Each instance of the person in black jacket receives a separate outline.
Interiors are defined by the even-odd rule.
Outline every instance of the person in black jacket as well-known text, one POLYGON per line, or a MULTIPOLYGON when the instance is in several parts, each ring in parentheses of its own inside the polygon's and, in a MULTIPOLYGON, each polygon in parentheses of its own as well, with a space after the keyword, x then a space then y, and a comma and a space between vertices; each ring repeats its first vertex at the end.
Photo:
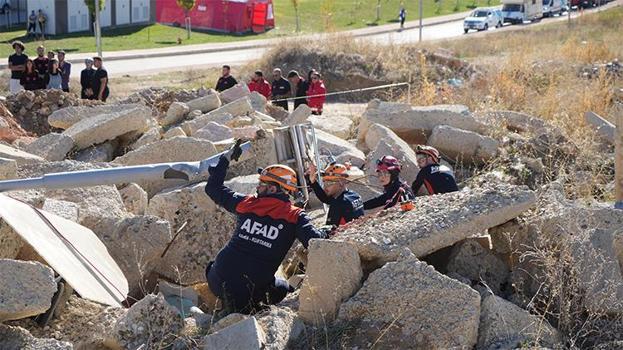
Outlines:
POLYGON ((293 70, 288 73, 288 79, 294 92, 294 96, 297 97, 294 101, 294 109, 296 109, 299 105, 303 104, 307 104, 307 92, 309 88, 309 83, 302 78, 297 71, 293 70))
MULTIPOLYGON (((291 86, 288 80, 283 78, 281 69, 275 68, 273 71, 273 79, 271 91, 272 91, 272 100, 281 100, 289 97, 291 93, 291 86)), ((278 106, 288 111, 288 100, 284 101, 278 101, 272 102, 273 105, 278 106)))
POLYGON ((85 64, 86 68, 81 71, 80 83, 81 85, 81 99, 95 99, 95 95, 93 91, 93 81, 94 75, 96 71, 93 67, 94 60, 90 58, 85 59, 85 64))
POLYGON ((321 174, 323 182, 324 188, 316 181, 316 176, 317 170, 315 164, 310 164, 307 174, 308 182, 318 199, 322 202, 329 205, 329 209, 325 225, 340 226, 364 215, 364 211, 363 202, 359 194, 346 188, 347 179, 349 178, 349 166, 335 163, 331 163, 321 174))
POLYGON ((231 69, 229 65, 224 65, 222 68, 222 76, 218 79, 217 84, 215 89, 216 91, 221 92, 235 86, 237 83, 236 79, 232 76, 230 75, 230 71, 231 69))
POLYGON ((23 89, 31 91, 39 89, 41 83, 39 73, 36 69, 32 60, 27 58, 26 64, 26 68, 20 80, 20 84, 25 88, 23 89))
POLYGON ((439 164, 440 160, 440 156, 438 150, 429 146, 417 145, 416 152, 417 162, 420 170, 415 180, 412 185, 412 191, 417 194, 421 187, 424 186, 429 195, 459 191, 452 171, 449 167, 439 164))
POLYGON ((304 210, 292 205, 289 195, 297 191, 296 173, 289 167, 277 164, 269 166, 261 170, 256 195, 247 195, 234 192, 224 185, 227 169, 232 159, 237 160, 241 152, 237 145, 222 156, 216 166, 208 168, 209 176, 205 190, 208 196, 217 204, 238 217, 237 226, 231 239, 205 270, 210 290, 223 301, 224 308, 221 316, 231 312, 252 313, 266 305, 275 304, 283 300, 288 293, 294 290, 286 281, 274 276, 296 238, 306 247, 312 238, 324 238, 325 234, 314 227, 304 210))
POLYGON ((384 189, 384 193, 376 197, 364 202, 364 209, 367 210, 373 209, 381 207, 385 209, 391 208, 401 201, 412 200, 414 197, 410 187, 400 177, 401 166, 398 160, 392 156, 386 155, 377 161, 376 172, 384 189))

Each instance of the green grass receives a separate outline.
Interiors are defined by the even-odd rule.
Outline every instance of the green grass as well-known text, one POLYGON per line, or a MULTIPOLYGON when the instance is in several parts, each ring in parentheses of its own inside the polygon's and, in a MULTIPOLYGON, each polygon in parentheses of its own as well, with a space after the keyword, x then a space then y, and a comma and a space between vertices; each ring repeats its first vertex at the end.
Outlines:
MULTIPOLYGON (((275 0, 275 8, 276 28, 264 34, 229 35, 200 32, 193 32, 191 39, 186 40, 186 33, 184 29, 155 24, 146 26, 137 26, 103 31, 103 46, 106 51, 115 51, 176 46, 178 37, 183 38, 183 44, 193 44, 247 40, 259 38, 281 37, 291 35, 296 30, 296 17, 291 0, 275 0)), ((376 10, 377 0, 299 0, 301 32, 306 33, 347 30, 391 23, 396 23, 401 0, 380 0, 381 8, 380 20, 376 22, 376 10)), ((476 6, 487 6, 499 4, 499 0, 443 0, 437 2, 431 0, 423 0, 424 17, 444 15, 465 11, 476 6)), ((77 33, 50 38, 42 44, 49 49, 63 48, 69 54, 81 52, 96 52, 95 41, 92 35, 85 33, 77 33)), ((0 56, 6 57, 13 52, 9 42, 20 39, 26 43, 28 55, 34 55, 38 40, 27 40, 23 37, 25 30, 0 32, 0 56)), ((414 0, 405 0, 408 21, 418 19, 418 2, 414 0)))

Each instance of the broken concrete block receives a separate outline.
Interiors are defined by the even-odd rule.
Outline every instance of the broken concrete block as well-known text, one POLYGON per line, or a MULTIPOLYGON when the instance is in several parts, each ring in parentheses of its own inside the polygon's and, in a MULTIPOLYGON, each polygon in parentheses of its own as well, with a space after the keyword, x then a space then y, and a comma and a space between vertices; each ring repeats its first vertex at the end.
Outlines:
POLYGON ((25 152, 7 145, 0 143, 0 158, 11 159, 15 161, 16 165, 20 166, 24 164, 29 164, 42 162, 46 161, 43 158, 33 154, 25 152))
POLYGON ((164 117, 159 120, 159 123, 163 126, 168 126, 176 123, 182 120, 186 114, 188 114, 191 110, 187 104, 182 102, 173 102, 169 107, 164 117))
POLYGON ((204 139, 214 142, 221 141, 232 138, 232 130, 228 127, 215 122, 208 122, 205 126, 198 130, 193 134, 193 137, 204 139))
POLYGON ((259 183, 259 174, 254 174, 252 175, 240 176, 230 179, 223 184, 231 189, 236 192, 244 194, 252 194, 256 192, 256 188, 259 183))
POLYGON ((5 259, 0 259, 0 282, 0 302, 0 321, 15 320, 37 315, 43 313, 50 308, 52 297, 57 289, 56 283, 54 280, 54 271, 48 266, 35 262, 30 262, 5 259))
POLYGON ((543 119, 535 117, 524 113, 513 111, 507 111, 503 110, 501 111, 494 111, 475 114, 474 117, 487 125, 499 125, 503 126, 510 131, 522 133, 527 132, 531 132, 533 133, 540 129, 552 126, 543 119))
POLYGON ((536 204, 535 194, 526 188, 503 184, 486 184, 482 187, 434 196, 418 197, 415 201, 415 209, 408 212, 403 212, 397 209, 388 210, 384 216, 375 219, 352 223, 339 233, 341 239, 357 244, 362 260, 380 263, 395 260, 403 247, 409 247, 417 257, 422 257, 438 250, 485 231, 491 227, 497 226, 518 216, 536 204))
POLYGON ((234 101, 244 97, 250 95, 251 93, 246 84, 240 83, 231 88, 230 88, 219 93, 219 96, 223 104, 226 104, 234 101))
POLYGON ((389 128, 409 144, 424 144, 434 128, 439 125, 447 125, 465 130, 481 133, 486 130, 486 126, 482 123, 476 120, 470 113, 468 107, 461 105, 434 105, 436 106, 412 107, 408 110, 402 110, 387 112, 377 108, 368 108, 362 116, 358 129, 358 139, 361 143, 365 138, 369 126, 374 123, 380 124, 389 128))
POLYGON ((272 104, 267 104, 266 109, 267 110, 267 114, 271 116, 273 118, 278 121, 282 121, 288 117, 289 115, 288 111, 287 111, 280 107, 272 104))
POLYGON ((400 261, 389 263, 371 273, 360 290, 340 307, 339 319, 349 323, 358 322, 353 338, 356 344, 349 345, 364 347, 373 342, 380 348, 419 348, 423 349, 458 348, 472 348, 477 342, 480 311, 480 297, 478 293, 466 285, 439 273, 431 266, 414 258, 406 258, 400 261), (383 331, 383 337, 378 336, 383 331))
POLYGON ((47 118, 48 122, 52 127, 60 129, 67 129, 81 120, 86 119, 100 115, 120 112, 142 106, 139 104, 102 104, 104 105, 92 106, 72 106, 60 109, 51 113, 47 118))
POLYGON ((2 220, 0 220, 0 259, 15 259, 24 245, 25 244, 22 238, 14 231, 12 227, 2 220))
POLYGON ((456 128, 445 125, 441 125, 434 128, 431 135, 428 140, 428 145, 435 147, 443 154, 457 160, 461 160, 481 164, 493 158, 497 155, 499 144, 495 139, 477 134, 477 133, 456 128))
MULTIPOLYGON (((392 131, 384 126, 378 124, 374 124, 370 126, 366 139, 366 144, 373 134, 379 137, 374 144, 372 151, 366 156, 366 174, 369 179, 375 179, 376 173, 376 161, 386 155, 391 155, 398 159, 401 163, 402 168, 401 173, 401 177, 410 185, 415 179, 419 171, 416 155, 412 148, 392 131)), ((377 181, 376 185, 381 185, 377 181)))
POLYGON ((235 218, 223 210, 218 208, 205 193, 205 182, 167 190, 157 194, 150 200, 146 214, 154 215, 166 220, 172 224, 172 232, 177 232, 186 221, 187 223, 167 252, 159 270, 160 274, 179 284, 190 284, 205 281, 205 268, 210 260, 214 259, 219 251, 229 240, 235 226, 235 218))
POLYGON ((356 246, 347 242, 313 239, 309 243, 308 261, 306 268, 307 277, 303 283, 299 297, 300 303, 299 316, 307 322, 319 326, 331 323, 335 318, 342 302, 352 296, 360 288, 363 272, 356 246))
POLYGON ((131 149, 134 150, 153 142, 159 141, 162 137, 158 128, 151 128, 143 134, 138 140, 131 145, 131 149))
POLYGON ((110 162, 113 158, 114 153, 116 148, 115 143, 117 142, 114 141, 110 142, 106 142, 99 145, 93 146, 82 150, 75 155, 74 159, 77 161, 91 163, 106 162, 110 162))
POLYGON ((257 126, 246 126, 242 127, 239 127, 232 129, 232 136, 234 139, 253 140, 255 139, 257 133, 261 128, 257 126))
POLYGON ((266 343, 265 334, 255 318, 253 316, 232 325, 207 336, 202 341, 203 349, 210 350, 217 350, 262 349, 266 343))
POLYGON ((189 316, 191 313, 190 307, 194 306, 199 306, 199 295, 192 286, 186 286, 176 285, 163 280, 158 280, 158 290, 160 294, 162 294, 167 302, 178 309, 184 318, 189 316))
POLYGON ((477 349, 511 349, 520 348, 527 344, 531 344, 536 343, 544 347, 553 348, 560 342, 560 335, 557 330, 550 325, 543 317, 532 315, 527 311, 522 309, 514 304, 495 295, 489 294, 483 298, 481 305, 480 322, 477 349))
POLYGON ((600 116, 593 112, 587 111, 584 116, 585 122, 595 128, 596 131, 599 136, 608 143, 615 144, 616 130, 616 126, 600 116))
POLYGON ((27 330, 23 328, 5 325, 0 324, 0 349, 7 350, 73 350, 74 346, 69 342, 60 341, 50 338, 36 338, 27 330))
POLYGON ((347 117, 339 116, 324 116, 312 115, 307 118, 307 121, 311 122, 315 129, 319 129, 345 140, 350 138, 352 131, 353 125, 353 121, 347 117))
POLYGON ((227 120, 231 120, 232 118, 249 114, 254 112, 248 97, 245 97, 234 101, 210 112, 194 119, 183 123, 181 126, 187 134, 192 136, 195 132, 203 127, 211 121, 217 122, 225 125, 227 120))
POLYGON ((292 112, 291 112, 289 116, 282 121, 283 125, 287 125, 289 126, 304 123, 306 122, 309 116, 311 116, 311 109, 305 104, 301 104, 292 112))
POLYGON ((217 94, 210 94, 188 101, 186 104, 190 111, 195 110, 199 110, 203 113, 206 113, 221 107, 221 100, 217 94))
POLYGON ((167 139, 175 137, 180 136, 186 137, 187 135, 186 134, 181 127, 176 127, 168 130, 163 136, 164 139, 167 139))
POLYGON ((304 324, 298 317, 295 311, 287 307, 271 306, 268 310, 257 315, 257 320, 266 335, 266 350, 277 350, 288 349, 293 342, 304 332, 305 328, 304 324))
POLYGON ((116 323, 113 330, 112 337, 117 347, 128 349, 137 349, 142 346, 146 346, 147 349, 156 348, 165 342, 175 339, 177 332, 181 330, 183 324, 183 320, 175 308, 169 305, 161 294, 155 295, 151 294, 146 296, 131 307, 116 323))
POLYGON ((144 107, 138 107, 120 112, 100 115, 80 121, 64 131, 64 134, 72 138, 78 149, 83 149, 89 146, 110 140, 127 133, 135 131, 143 132, 148 130, 150 126, 151 113, 151 109, 144 107))
POLYGON ((24 150, 32 154, 37 155, 49 161, 59 161, 64 160, 67 155, 72 149, 74 145, 73 139, 67 135, 55 133, 51 133, 41 137, 24 147, 24 150))
MULTIPOLYGON (((216 149, 210 141, 189 137, 174 137, 174 138, 162 140, 148 144, 136 150, 131 151, 122 156, 115 159, 112 163, 127 165, 125 166, 158 163, 188 161, 198 161, 206 159, 216 154, 216 149)), ((151 196, 163 189, 177 186, 187 181, 170 179, 168 180, 145 182, 136 182, 151 196)))
POLYGON ((358 166, 365 163, 365 154, 352 144, 335 136, 320 130, 316 130, 315 132, 318 143, 318 149, 321 155, 327 155, 331 154, 335 157, 337 162, 342 163, 347 161, 351 161, 353 165, 358 166))
POLYGON ((267 99, 262 95, 255 91, 250 93, 249 97, 251 104, 253 108, 256 112, 265 113, 266 113, 266 109, 267 99))
POLYGON ((43 210, 56 215, 75 222, 78 222, 79 218, 79 206, 75 203, 59 200, 50 198, 46 198, 44 203, 42 209, 43 210))
POLYGON ((147 192, 135 183, 131 183, 124 187, 119 190, 120 195, 127 210, 131 213, 138 215, 144 215, 148 204, 148 197, 147 192))
POLYGON ((4 158, 0 157, 0 180, 3 180, 16 178, 17 174, 17 161, 13 159, 4 158))
POLYGON ((474 239, 468 239, 454 246, 448 260, 447 268, 448 272, 453 272, 474 282, 483 282, 497 295, 501 295, 501 291, 508 278, 509 274, 508 268, 503 261, 494 255, 492 251, 486 249, 474 239))

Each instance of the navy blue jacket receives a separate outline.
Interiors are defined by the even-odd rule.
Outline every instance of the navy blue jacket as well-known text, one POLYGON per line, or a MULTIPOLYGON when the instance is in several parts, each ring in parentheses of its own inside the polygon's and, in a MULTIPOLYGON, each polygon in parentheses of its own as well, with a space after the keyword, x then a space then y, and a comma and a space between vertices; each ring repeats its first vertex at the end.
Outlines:
POLYGON ((421 169, 412 185, 412 189, 414 193, 417 193, 423 184, 427 190, 431 195, 435 194, 453 192, 458 191, 458 187, 455 180, 452 170, 448 167, 444 165, 432 164, 421 169))
MULTIPOLYGON (((292 205, 286 194, 281 194, 259 197, 237 193, 225 186, 224 181, 229 162, 226 158, 221 157, 217 166, 209 169, 210 175, 205 190, 209 197, 218 205, 238 216, 237 226, 233 236, 225 247, 220 251, 211 267, 222 281, 234 286, 245 284, 261 290, 274 282, 274 275, 296 238, 307 248, 310 238, 323 238, 324 234, 314 228, 309 218, 303 210, 292 205)), ((219 286, 209 285, 213 292, 219 296, 223 296, 219 286)))
POLYGON ((368 210, 380 207, 382 206, 384 210, 385 209, 392 207, 400 202, 401 198, 403 195, 408 199, 415 199, 413 193, 407 184, 398 177, 388 184, 389 185, 384 186, 384 193, 374 198, 367 200, 364 204, 364 209, 368 210))
POLYGON ((318 199, 322 202, 329 205, 329 209, 326 224, 338 226, 343 225, 355 219, 364 215, 363 201, 358 193, 348 190, 345 191, 336 198, 331 197, 326 194, 321 186, 316 182, 312 182, 311 186, 318 199))

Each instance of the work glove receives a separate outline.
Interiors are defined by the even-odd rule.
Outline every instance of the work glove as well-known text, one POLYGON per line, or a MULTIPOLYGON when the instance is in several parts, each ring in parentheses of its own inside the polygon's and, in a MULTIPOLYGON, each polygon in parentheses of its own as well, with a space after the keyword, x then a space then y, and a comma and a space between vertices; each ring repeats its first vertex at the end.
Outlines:
POLYGON ((240 157, 242 154, 242 150, 240 146, 242 144, 242 140, 241 139, 237 139, 234 145, 226 152, 223 155, 227 160, 231 162, 233 160, 238 161, 240 157))

